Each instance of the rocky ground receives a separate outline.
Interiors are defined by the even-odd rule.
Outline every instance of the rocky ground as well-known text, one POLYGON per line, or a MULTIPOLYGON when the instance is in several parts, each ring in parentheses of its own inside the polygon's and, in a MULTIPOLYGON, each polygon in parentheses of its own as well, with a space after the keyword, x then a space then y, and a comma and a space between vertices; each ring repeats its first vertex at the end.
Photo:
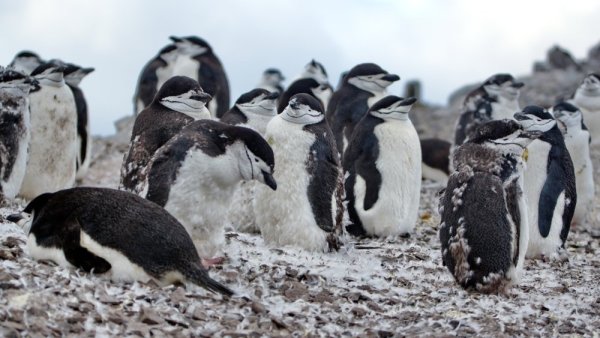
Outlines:
MULTIPOLYGON (((420 216, 416 231, 409 237, 355 241, 349 238, 341 252, 329 254, 310 253, 294 247, 268 247, 259 236, 232 232, 227 233, 226 262, 220 267, 211 270, 211 275, 236 291, 236 296, 228 300, 193 285, 160 287, 153 284, 115 283, 102 276, 61 268, 51 263, 31 261, 26 252, 25 236, 20 228, 6 221, 5 217, 23 207, 23 201, 16 201, 0 209, 0 336, 182 336, 210 337, 215 336, 249 337, 272 336, 352 336, 379 337, 429 335, 544 336, 572 335, 597 337, 600 333, 600 213, 596 206, 586 224, 578 226, 570 233, 565 252, 549 259, 526 261, 522 281, 503 294, 487 295, 462 290, 442 264, 438 234, 439 219, 436 195, 441 186, 425 180, 422 190, 420 216)), ((83 185, 116 187, 131 120, 119 121, 121 132, 111 137, 97 139, 94 144, 95 158, 83 185)), ((416 123, 424 136, 440 136, 449 134, 447 121, 452 120, 452 104, 442 110, 422 108, 431 117, 428 128, 416 123)), ((600 148, 594 148, 595 180, 600 182, 600 148)))

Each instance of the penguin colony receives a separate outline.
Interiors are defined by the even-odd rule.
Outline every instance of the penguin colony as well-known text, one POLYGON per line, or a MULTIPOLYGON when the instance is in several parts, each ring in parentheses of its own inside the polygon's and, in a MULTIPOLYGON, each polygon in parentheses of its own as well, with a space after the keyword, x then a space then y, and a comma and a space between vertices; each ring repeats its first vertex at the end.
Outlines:
POLYGON ((560 254, 572 225, 585 222, 595 194, 589 148, 600 128, 600 75, 589 74, 571 98, 548 109, 537 106, 518 107, 519 91, 525 85, 508 74, 493 75, 467 95, 451 141, 419 138, 409 116, 416 99, 388 95, 387 88, 401 78, 372 63, 360 63, 341 75, 336 91, 330 84, 324 65, 312 59, 286 89, 283 85, 284 77, 277 68, 266 69, 257 83, 230 106, 229 85, 223 66, 207 41, 195 36, 174 37, 141 70, 133 100, 135 119, 128 150, 123 159, 119 189, 73 187, 89 167, 92 152, 87 105, 79 82, 94 70, 56 59, 45 61, 29 50, 18 53, 8 67, 0 69, 0 192, 3 201, 21 197, 29 201, 23 212, 7 217, 24 228, 31 257, 108 276, 114 280, 168 283, 189 282, 229 297, 234 291, 209 277, 207 267, 223 263, 224 229, 259 233, 270 246, 295 245, 311 251, 330 252, 350 245, 350 237, 409 236, 416 225, 422 177, 437 181, 445 187, 439 193, 441 260, 461 287, 487 292, 500 292, 519 280, 526 257, 532 259, 560 254))

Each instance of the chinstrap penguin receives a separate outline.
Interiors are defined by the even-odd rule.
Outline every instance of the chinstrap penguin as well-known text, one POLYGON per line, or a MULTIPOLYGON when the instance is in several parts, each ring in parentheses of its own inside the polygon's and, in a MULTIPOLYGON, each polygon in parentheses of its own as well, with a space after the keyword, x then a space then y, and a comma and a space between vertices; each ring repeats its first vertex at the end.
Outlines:
POLYGON ((31 74, 39 84, 30 93, 31 137, 29 145, 29 154, 25 174, 19 195, 27 199, 32 199, 45 192, 51 192, 71 187, 75 182, 79 146, 77 135, 77 113, 75 99, 72 91, 65 85, 63 69, 47 62, 35 69, 31 74))
POLYGON ((523 154, 527 145, 542 133, 538 131, 524 131, 517 121, 504 119, 492 121, 479 126, 468 140, 453 152, 454 169, 449 178, 447 186, 441 193, 439 205, 441 220, 439 235, 441 243, 443 264, 448 268, 458 283, 465 288, 474 288, 483 292, 495 292, 502 291, 510 284, 519 281, 528 243, 528 229, 527 206, 522 190, 523 154))
POLYGON ((342 233, 341 225, 343 214, 343 186, 338 154, 333 136, 329 127, 325 120, 321 104, 309 94, 298 94, 293 97, 283 113, 273 118, 267 127, 266 137, 274 152, 277 169, 274 176, 278 183, 277 192, 270 191, 265 187, 257 187, 255 202, 256 221, 266 242, 278 245, 296 245, 309 250, 322 251, 338 250, 339 244, 338 236, 342 233))
POLYGON ((177 46, 170 44, 161 49, 158 54, 145 65, 139 76, 133 101, 134 103, 134 114, 137 115, 145 108, 151 104, 156 94, 165 82, 174 75, 174 66, 177 60, 179 53, 177 46))
POLYGON ((183 224, 194 241, 201 257, 207 260, 215 255, 224 242, 224 227, 227 219, 226 215, 239 182, 243 180, 256 180, 276 191, 277 185, 273 177, 274 163, 273 151, 266 141, 256 132, 248 128, 233 126, 210 120, 199 120, 191 123, 156 152, 148 166, 148 188, 146 198, 165 208, 183 224))
POLYGON ((284 91, 279 100, 277 111, 278 113, 282 113, 287 106, 290 100, 294 95, 302 93, 308 94, 319 100, 325 110, 333 93, 332 87, 327 84, 322 84, 312 78, 305 78, 303 79, 299 79, 295 81, 284 91))
POLYGON ((328 76, 326 71, 323 65, 319 62, 313 59, 305 66, 303 71, 296 80, 310 78, 314 79, 321 84, 329 85, 328 76))
POLYGON ((268 68, 263 72, 262 77, 260 81, 256 87, 259 88, 264 89, 270 92, 276 92, 282 94, 284 90, 282 83, 285 79, 280 70, 275 68, 268 68))
POLYGON ((577 89, 572 99, 567 101, 580 109, 583 115, 583 118, 589 130, 593 144, 600 144, 600 74, 590 74, 585 77, 582 83, 577 89))
MULTIPOLYGON (((253 89, 253 90, 240 96, 232 108, 222 116, 221 121, 228 124, 241 126, 250 128, 258 132, 264 136, 268 122, 277 114, 276 108, 277 100, 279 94, 276 92, 271 93, 264 89, 253 89)), ((258 233, 259 229, 255 222, 254 209, 254 194, 256 187, 259 183, 254 181, 242 181, 236 191, 232 199, 230 208, 227 213, 230 223, 236 230, 245 232, 258 233)))
POLYGON ((417 221, 422 172, 420 142, 416 131, 408 115, 412 105, 417 101, 413 97, 404 99, 396 96, 388 96, 374 104, 355 127, 342 161, 344 171, 347 208, 350 223, 345 229, 354 236, 376 236, 383 237, 411 233, 417 221))
POLYGON ((422 154, 422 177, 425 179, 429 179, 446 185, 448 179, 450 167, 450 155, 451 143, 447 141, 435 138, 430 138, 428 139, 421 139, 420 143, 422 154))
POLYGON ((572 159, 576 181, 577 201, 572 222, 572 224, 582 224, 591 210, 593 204, 595 193, 595 187, 593 173, 593 166, 590 153, 590 134, 583 120, 583 116, 580 110, 576 107, 566 102, 562 102, 553 107, 553 114, 559 123, 559 126, 563 134, 566 146, 572 159))
POLYGON ((463 110, 455 128, 454 145, 457 146, 463 143, 468 136, 473 131, 480 125, 490 120, 513 119, 513 115, 520 110, 518 103, 518 99, 520 91, 524 84, 515 80, 510 74, 495 74, 486 80, 478 87, 467 95, 464 101, 463 110))
POLYGON ((25 75, 29 75, 39 66, 45 63, 39 56, 39 55, 34 52, 30 51, 22 51, 17 54, 9 65, 12 68, 17 71, 24 73, 25 75))
POLYGON ((533 106, 524 107, 523 112, 514 114, 515 119, 528 130, 539 130, 544 133, 527 147, 527 166, 524 172, 523 190, 527 199, 530 230, 527 257, 532 258, 554 254, 563 247, 567 237, 577 202, 576 183, 574 167, 563 137, 553 116, 541 107, 533 106))
POLYGON ((179 55, 175 65, 173 74, 187 76, 197 80, 206 93, 210 94, 213 98, 207 106, 213 117, 220 118, 229 109, 230 95, 229 83, 224 69, 219 59, 214 53, 212 47, 204 40, 195 36, 179 37, 171 36, 170 38, 177 46, 179 55))
POLYGON ((370 107, 376 102, 387 95, 387 87, 401 78, 398 75, 390 74, 377 65, 372 63, 363 63, 352 68, 344 78, 342 86, 332 96, 326 112, 326 118, 334 134, 336 141, 336 146, 339 152, 343 153, 345 147, 352 134, 354 127, 365 115, 370 107))
POLYGON ((161 88, 150 105, 137 116, 133 127, 129 150, 125 155, 121 171, 120 188, 129 191, 139 194, 145 187, 145 180, 147 172, 147 165, 156 151, 166 143, 185 126, 195 120, 210 118, 210 114, 205 105, 211 100, 211 96, 203 91, 197 81, 185 76, 175 76, 168 80, 161 88))
POLYGON ((2 69, 0 66, 0 189, 0 204, 5 198, 13 199, 19 191, 25 174, 30 136, 30 127, 29 93, 34 84, 33 79, 20 72, 9 69, 2 69))
POLYGON ((200 259, 189 236, 181 224, 163 208, 149 201, 127 192, 103 188, 86 188, 82 187, 63 190, 53 193, 45 193, 32 200, 20 214, 9 215, 8 219, 22 226, 28 237, 27 242, 28 251, 32 258, 39 260, 49 260, 65 267, 74 267, 97 274, 107 274, 113 281, 137 281, 146 282, 153 280, 162 285, 188 281, 213 292, 217 292, 227 296, 233 295, 232 291, 209 276, 200 259))

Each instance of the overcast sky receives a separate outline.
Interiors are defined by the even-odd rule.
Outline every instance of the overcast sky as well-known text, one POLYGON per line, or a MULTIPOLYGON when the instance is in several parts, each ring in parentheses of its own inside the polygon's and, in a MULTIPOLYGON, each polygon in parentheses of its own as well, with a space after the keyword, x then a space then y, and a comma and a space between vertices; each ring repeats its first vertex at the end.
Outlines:
POLYGON ((143 66, 160 48, 169 43, 168 35, 199 35, 210 43, 226 68, 232 91, 232 104, 240 94, 253 88, 265 68, 278 66, 289 80, 295 77, 312 57, 324 64, 334 86, 341 72, 361 62, 375 62, 390 72, 400 75, 402 80, 391 88, 392 93, 400 95, 405 81, 418 78, 422 81, 425 101, 443 104, 451 92, 464 84, 482 80, 496 72, 509 72, 516 75, 529 73, 534 60, 544 59, 547 49, 556 44, 566 47, 577 59, 585 57, 589 48, 600 41, 600 0, 543 1, 507 0, 500 1, 392 0, 286 1, 282 0, 220 1, 129 1, 117 0, 89 1, 69 0, 59 1, 0 1, 0 19, 3 31, 0 35, 0 64, 7 65, 17 51, 28 49, 37 52, 45 59, 58 58, 85 66, 93 66, 97 70, 82 82, 91 116, 93 134, 111 134, 114 130, 113 121, 132 112, 132 99, 138 75, 143 66))

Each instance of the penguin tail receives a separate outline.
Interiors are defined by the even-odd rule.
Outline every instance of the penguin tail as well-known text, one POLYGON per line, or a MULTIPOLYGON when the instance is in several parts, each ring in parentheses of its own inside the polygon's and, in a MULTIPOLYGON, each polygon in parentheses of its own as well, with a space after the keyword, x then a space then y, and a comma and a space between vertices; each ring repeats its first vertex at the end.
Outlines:
POLYGON ((212 292, 219 293, 227 297, 231 297, 234 293, 232 290, 220 283, 210 277, 205 269, 198 265, 193 267, 192 269, 188 269, 184 270, 184 274, 187 279, 193 283, 206 289, 212 292))

